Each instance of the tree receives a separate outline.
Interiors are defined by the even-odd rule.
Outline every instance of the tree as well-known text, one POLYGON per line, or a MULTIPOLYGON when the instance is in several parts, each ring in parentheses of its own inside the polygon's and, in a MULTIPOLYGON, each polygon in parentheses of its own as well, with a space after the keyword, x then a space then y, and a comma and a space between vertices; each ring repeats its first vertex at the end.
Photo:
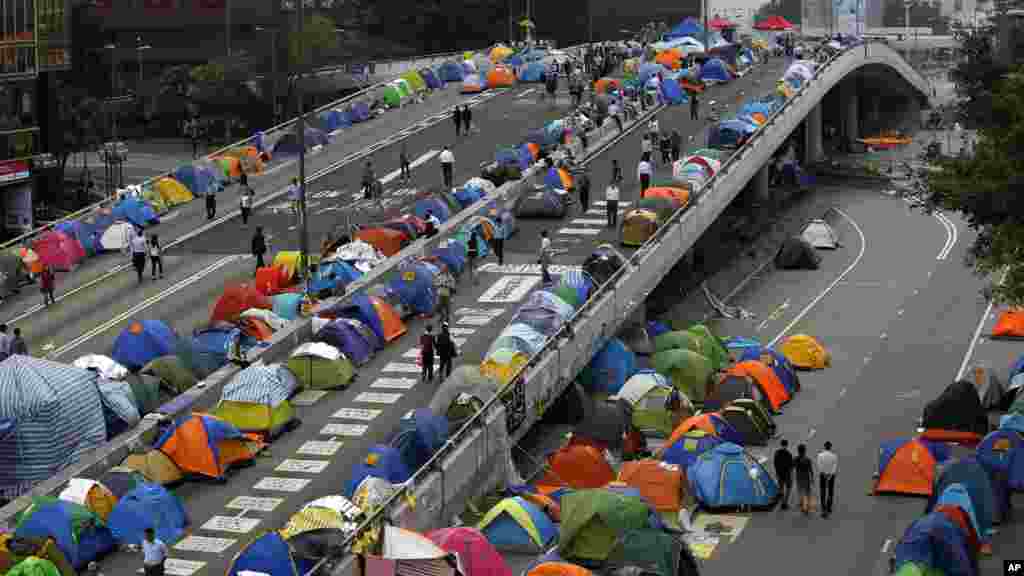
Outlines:
POLYGON ((994 30, 990 28, 979 29, 957 31, 956 36, 959 45, 957 51, 958 61, 950 73, 955 85, 960 101, 958 105, 960 116, 970 125, 987 125, 991 123, 993 87, 1009 70, 998 63, 995 52, 994 39, 994 30))
POLYGON ((1024 305, 1024 194, 1019 193, 1024 189, 1024 73, 1018 71, 997 82, 992 95, 992 124, 980 131, 973 155, 941 159, 921 175, 928 206, 959 212, 979 234, 969 250, 968 262, 980 275, 1006 274, 1003 281, 995 284, 991 290, 994 301, 1015 306, 1024 305))
POLYGON ((65 86, 57 91, 58 97, 57 110, 63 131, 63 146, 61 154, 57 159, 60 167, 60 177, 59 181, 63 182, 67 163, 72 155, 78 153, 84 153, 95 149, 100 145, 102 130, 100 125, 102 117, 102 104, 94 98, 88 97, 82 97, 69 87, 65 86))
POLYGON ((306 18, 301 37, 295 31, 288 36, 288 60, 292 71, 302 71, 311 69, 338 50, 339 44, 337 28, 333 18, 316 14, 306 18))

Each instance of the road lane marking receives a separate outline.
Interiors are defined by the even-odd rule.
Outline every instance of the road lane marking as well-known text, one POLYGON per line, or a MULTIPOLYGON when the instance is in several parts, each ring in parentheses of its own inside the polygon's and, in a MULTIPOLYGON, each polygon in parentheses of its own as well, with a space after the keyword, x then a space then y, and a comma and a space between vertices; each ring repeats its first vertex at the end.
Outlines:
POLYGON ((200 527, 204 530, 226 532, 237 534, 247 534, 260 524, 260 519, 252 518, 229 517, 217 515, 212 517, 200 527))
POLYGON ((333 418, 358 420, 361 421, 371 421, 381 414, 384 411, 377 409, 345 408, 340 409, 331 416, 333 418))
POLYGON ((592 236, 599 235, 604 229, 598 228, 593 228, 589 229, 581 228, 563 228, 558 230, 557 234, 575 235, 592 236))
POLYGON ((516 96, 516 98, 522 98, 536 91, 536 88, 530 88, 523 91, 516 96))
POLYGON ((283 498, 244 496, 237 496, 226 505, 226 508, 247 511, 272 512, 279 505, 284 502, 283 498))
POLYGON ((214 554, 221 554, 237 542, 237 540, 232 538, 219 538, 190 535, 173 546, 174 549, 184 551, 213 553, 214 554))
POLYGON ((370 389, 410 390, 418 383, 418 379, 410 378, 379 378, 371 384, 370 389))
POLYGON ((363 392, 356 396, 355 401, 358 402, 380 404, 395 404, 403 395, 399 393, 383 393, 363 392))
POLYGON ((258 483, 254 485, 254 489, 259 490, 295 493, 302 491, 306 485, 310 483, 309 479, 274 477, 264 477, 258 483))
POLYGON ((837 208, 832 209, 850 223, 854 228, 860 239, 860 250, 852 263, 831 283, 794 317, 790 322, 773 340, 768 343, 767 347, 773 347, 795 326, 857 266, 863 258, 866 248, 866 239, 862 230, 855 220, 843 211, 837 208))
POLYGON ((273 469, 277 472, 289 472, 319 474, 329 466, 330 461, 316 460, 286 459, 273 469))
POLYGON ((185 288, 201 280, 217 270, 237 261, 252 257, 248 255, 234 255, 222 258, 206 268, 182 280, 168 288, 151 297, 146 299, 108 321, 96 327, 66 344, 49 353, 46 358, 53 360, 58 358, 96 336, 112 328, 123 321, 136 315, 140 312, 185 288))
POLYGON ((328 423, 320 430, 320 434, 334 437, 338 436, 347 437, 359 437, 364 436, 368 429, 368 425, 363 424, 341 423, 328 423))
MULTIPOLYGON (((344 443, 340 441, 328 440, 329 441, 310 440, 306 441, 298 450, 296 454, 328 457, 333 456, 342 448, 344 443)), ((321 435, 325 434, 324 429, 321 429, 321 435)), ((325 429, 333 425, 327 424, 325 429)), ((328 433, 327 435, 333 436, 336 434, 328 433)))
POLYGON ((958 241, 958 230, 954 222, 945 215, 937 211, 934 215, 946 229, 947 238, 943 248, 937 256, 935 260, 943 261, 947 259, 951 251, 958 241))
POLYGON ((453 327, 448 330, 454 336, 466 336, 474 334, 476 331, 476 329, 470 328, 465 328, 453 327))
MULTIPOLYGON (((954 381, 958 381, 962 379, 967 369, 969 363, 972 357, 983 329, 994 307, 994 300, 990 300, 986 308, 979 321, 957 373, 954 381)), ((1008 272, 1004 271, 997 285, 1002 285, 1007 276, 1008 272)))
POLYGON ((765 328, 767 324, 778 319, 784 311, 789 308, 792 299, 787 299, 770 313, 756 328, 758 332, 765 328))
POLYGON ((580 218, 576 218, 569 223, 583 226, 590 225, 601 226, 603 227, 607 225, 607 219, 596 219, 580 218))
POLYGON ((318 402, 321 398, 327 394, 327 391, 321 390, 306 390, 294 396, 289 402, 294 406, 311 406, 318 402))
POLYGON ((381 369, 381 372, 388 372, 412 374, 421 374, 421 367, 415 364, 393 362, 389 362, 385 367, 381 369))
MULTIPOLYGON (((167 558, 164 564, 164 573, 168 576, 192 576, 197 572, 205 568, 206 562, 186 560, 173 558, 167 558)), ((135 572, 138 574, 145 574, 144 568, 140 568, 135 572)))

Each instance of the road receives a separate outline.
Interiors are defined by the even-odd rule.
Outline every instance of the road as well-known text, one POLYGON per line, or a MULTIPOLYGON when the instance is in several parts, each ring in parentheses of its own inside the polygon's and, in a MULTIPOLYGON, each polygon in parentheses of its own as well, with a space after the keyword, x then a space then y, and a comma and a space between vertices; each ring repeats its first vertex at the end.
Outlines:
MULTIPOLYGON (((339 492, 351 468, 371 444, 386 441, 402 414, 428 403, 435 386, 417 383, 416 342, 426 322, 415 318, 408 323, 409 333, 377 355, 348 390, 320 395, 311 405, 296 408, 304 425, 276 441, 254 467, 239 470, 225 486, 190 482, 176 489, 193 518, 194 536, 173 547, 171 554, 182 574, 220 574, 243 543, 265 530, 280 527, 301 504, 320 496, 339 492), (202 527, 214 516, 238 516, 255 520, 238 533, 202 527), (260 500, 270 511, 243 511, 231 506, 238 497, 277 498, 281 501, 260 500), (279 468, 286 459, 315 460, 318 472, 302 473, 279 468), (332 440, 342 444, 309 444, 332 440), (260 489, 274 483, 276 490, 260 489), (265 481, 267 477, 287 480, 265 481)), ((539 269, 515 274, 485 265, 477 286, 463 279, 456 295, 453 337, 459 339, 461 363, 477 363, 528 292, 540 283, 539 269)), ((541 125, 535 98, 516 98, 523 88, 491 101, 484 114, 474 114, 481 131, 455 148, 457 182, 477 172, 476 158, 491 159, 497 146, 514 143, 527 127, 520 124, 531 118, 529 126, 541 125)), ((206 320, 208 311, 226 278, 251 274, 251 262, 237 259, 184 290, 153 303, 140 317, 165 319, 177 328, 206 320)), ((580 219, 590 221, 601 217, 590 214, 561 221, 524 221, 518 234, 506 245, 506 266, 534 264, 539 229, 582 228, 599 231, 580 240, 575 233, 553 234, 569 252, 561 258, 565 263, 580 264, 595 244, 615 235, 580 219)), ((192 270, 218 262, 218 258, 235 256, 230 247, 220 250, 219 243, 241 242, 245 235, 229 224, 227 233, 216 231, 189 248, 179 265, 192 270)), ((734 103, 741 90, 752 97, 768 91, 784 70, 778 60, 730 84, 713 88, 705 100, 717 99, 734 103)), ((631 132, 598 158, 593 178, 595 190, 604 188, 610 158, 618 158, 630 175, 640 155, 639 135, 631 132)), ((704 123, 690 123, 688 108, 678 107, 661 112, 661 126, 678 128, 684 136, 703 133, 704 123)), ((105 352, 123 323, 119 323, 64 352, 68 359, 90 352, 105 352)), ((274 239, 279 245, 295 241, 288 220, 261 213, 257 218, 286 237, 274 239)), ((138 566, 138 558, 119 553, 104 561, 104 572, 119 574, 138 566)), ((352 170, 332 187, 354 189, 358 181, 358 170, 352 170)), ((444 126, 447 131, 424 143, 432 148, 452 140, 451 125, 444 126)), ((435 164, 428 163, 417 170, 426 170, 426 180, 435 183, 440 176, 435 164)), ((635 198, 638 188, 634 177, 624 186, 623 199, 635 198)), ((314 216, 310 227, 331 226, 333 217, 324 217, 322 226, 314 216)), ((421 153, 417 147, 407 146, 414 158, 421 153)))

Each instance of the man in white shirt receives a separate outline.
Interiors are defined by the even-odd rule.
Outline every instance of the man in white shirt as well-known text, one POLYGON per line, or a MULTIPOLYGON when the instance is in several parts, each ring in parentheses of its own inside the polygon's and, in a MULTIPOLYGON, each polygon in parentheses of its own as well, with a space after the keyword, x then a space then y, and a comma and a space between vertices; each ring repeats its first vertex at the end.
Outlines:
POLYGON ((824 449, 816 456, 816 466, 819 472, 820 480, 820 504, 822 517, 826 518, 831 515, 833 508, 835 479, 838 469, 838 459, 836 454, 832 450, 832 443, 827 441, 824 444, 824 449))
POLYGON ((607 226, 613 228, 617 226, 617 222, 619 198, 619 190, 617 182, 614 181, 610 183, 606 189, 606 196, 605 200, 606 206, 606 212, 607 226))
POLYGON ((145 576, 164 576, 164 567, 168 552, 166 544, 155 537, 155 533, 153 528, 146 528, 144 532, 144 538, 141 546, 143 554, 143 566, 145 576))
POLYGON ((660 132, 660 128, 658 120, 656 118, 652 118, 648 124, 648 133, 652 138, 656 138, 660 132))
POLYGON ((542 276, 542 283, 547 284, 553 282, 549 271, 549 267, 551 259, 552 243, 547 231, 545 230, 541 232, 541 243, 539 257, 539 262, 541 266, 542 276))
POLYGON ((147 253, 147 245, 145 237, 141 231, 137 229, 129 239, 129 247, 131 254, 132 264, 137 273, 139 283, 142 283, 147 253))
POLYGON ((612 100, 608 108, 608 114, 616 123, 619 129, 620 133, 624 131, 621 116, 621 111, 618 102, 614 100, 612 100))
POLYGON ((447 146, 445 146, 439 157, 442 169, 443 181, 445 187, 449 189, 453 188, 453 172, 454 156, 447 146))
POLYGON ((639 163, 637 172, 641 190, 641 198, 642 195, 650 185, 653 169, 647 155, 645 155, 639 163))

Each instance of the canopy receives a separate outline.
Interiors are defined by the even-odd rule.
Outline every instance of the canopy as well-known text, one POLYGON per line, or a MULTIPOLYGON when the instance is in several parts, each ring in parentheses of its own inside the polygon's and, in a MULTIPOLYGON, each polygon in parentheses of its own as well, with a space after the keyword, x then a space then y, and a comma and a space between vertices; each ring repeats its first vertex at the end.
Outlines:
POLYGON ((790 30, 794 27, 785 18, 776 15, 772 15, 758 21, 754 25, 755 30, 771 31, 785 31, 790 30))
POLYGON ((775 481, 759 462, 740 446, 726 442, 700 455, 688 469, 688 478, 690 490, 701 504, 709 509, 739 507, 762 508, 773 506, 778 495, 778 487, 775 481))
POLYGON ((114 343, 111 355, 113 360, 132 370, 138 370, 156 358, 173 354, 176 348, 177 336, 167 324, 159 320, 141 320, 131 322, 118 336, 114 343))
POLYGON ((252 461, 262 445, 248 439, 231 423, 211 415, 198 413, 180 417, 161 434, 153 446, 170 458, 181 471, 213 478, 223 478, 228 469, 236 463, 252 461))

